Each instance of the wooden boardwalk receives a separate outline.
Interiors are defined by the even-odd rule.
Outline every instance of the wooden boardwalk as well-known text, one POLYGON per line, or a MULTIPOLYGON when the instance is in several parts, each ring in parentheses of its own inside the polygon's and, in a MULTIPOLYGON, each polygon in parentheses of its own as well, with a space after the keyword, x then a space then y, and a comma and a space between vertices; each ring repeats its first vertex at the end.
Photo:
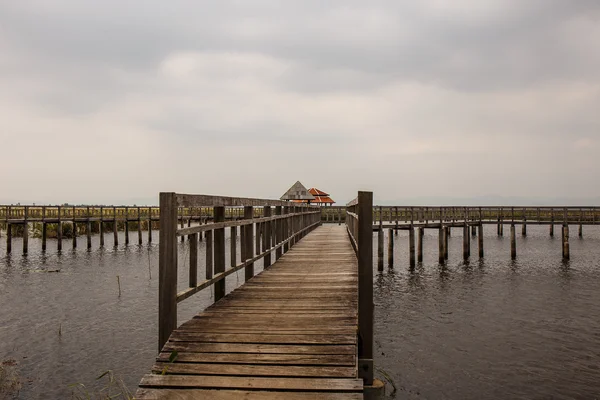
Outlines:
POLYGON ((363 380, 357 376, 358 288, 357 260, 344 225, 325 225, 317 228, 296 244, 275 263, 174 331, 160 353, 151 373, 143 377, 135 399, 191 399, 199 398, 222 399, 363 399, 363 380))

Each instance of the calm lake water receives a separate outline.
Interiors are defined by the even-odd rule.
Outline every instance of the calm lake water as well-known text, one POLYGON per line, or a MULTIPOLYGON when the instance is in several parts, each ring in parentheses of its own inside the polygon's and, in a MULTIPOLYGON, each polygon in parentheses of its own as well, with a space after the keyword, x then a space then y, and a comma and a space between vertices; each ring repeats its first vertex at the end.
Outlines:
MULTIPOLYGON (((437 262, 437 230, 426 234, 424 240, 424 261, 411 272, 408 267, 407 234, 401 231, 395 238, 395 269, 375 272, 376 342, 376 364, 379 376, 387 375, 397 388, 394 397, 398 399, 592 399, 600 397, 600 228, 584 226, 584 239, 578 238, 574 227, 571 232, 571 261, 565 264, 561 259, 560 230, 555 238, 549 238, 548 228, 529 225, 527 238, 517 237, 518 259, 510 261, 510 243, 506 229, 504 238, 496 237, 495 226, 487 226, 485 233, 486 259, 479 262, 474 241, 473 262, 462 263, 462 229, 453 229, 448 266, 440 267, 437 262)), ((26 258, 20 254, 20 239, 13 240, 13 255, 5 256, 5 235, 3 231, 0 244, 0 360, 15 359, 24 384, 19 399, 50 399, 71 398, 71 384, 82 383, 91 388, 98 384, 94 378, 111 369, 134 391, 142 375, 149 371, 157 352, 158 243, 112 247, 112 233, 106 235, 106 249, 99 249, 99 236, 93 237, 93 251, 85 250, 85 237, 79 239, 79 249, 71 250, 70 240, 63 241, 63 254, 57 254, 55 241, 49 240, 47 254, 42 254, 40 240, 30 239, 30 253, 26 258), (117 282, 117 274, 121 284, 120 298, 117 282)), ((211 291, 206 290, 179 304, 179 321, 184 321, 211 303, 211 291)), ((227 278, 227 289, 231 290, 243 281, 243 272, 227 278)), ((180 244, 180 265, 187 265, 187 242, 180 244)), ((180 288, 186 287, 187 268, 180 268, 180 288)))

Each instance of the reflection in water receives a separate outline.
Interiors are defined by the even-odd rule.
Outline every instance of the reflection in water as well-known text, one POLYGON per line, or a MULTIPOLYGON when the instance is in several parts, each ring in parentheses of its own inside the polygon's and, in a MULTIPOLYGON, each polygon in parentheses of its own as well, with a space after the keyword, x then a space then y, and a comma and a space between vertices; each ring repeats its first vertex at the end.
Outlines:
MULTIPOLYGON (((375 315, 375 364, 393 379, 398 389, 398 399, 595 398, 600 391, 600 230, 589 228, 583 240, 571 240, 571 261, 561 261, 560 241, 548 237, 547 227, 530 226, 527 239, 518 236, 517 259, 510 261, 510 241, 495 235, 495 226, 486 229, 486 256, 484 260, 477 259, 476 241, 472 241, 472 260, 462 263, 462 238, 458 229, 450 239, 449 260, 443 267, 437 264, 438 244, 436 233, 424 236, 424 261, 409 269, 406 231, 395 237, 395 268, 374 273, 375 315)), ((156 356, 158 252, 158 243, 99 248, 99 238, 95 236, 92 251, 80 248, 74 252, 65 241, 62 254, 56 252, 56 242, 49 241, 47 254, 41 254, 41 242, 30 239, 30 254, 26 258, 17 253, 21 244, 15 239, 12 256, 5 256, 5 240, 0 241, 0 357, 17 359, 24 382, 22 399, 69 398, 68 384, 81 382, 91 386, 102 372, 113 369, 130 388, 135 388, 141 376, 149 370, 156 356), (120 278, 122 295, 118 297, 117 274, 120 278)), ((212 301, 212 291, 206 290, 180 304, 179 321, 185 321, 212 301)), ((179 288, 186 286, 188 243, 178 243, 180 257, 179 288)), ((242 276, 228 278, 227 291, 244 281, 242 276)))

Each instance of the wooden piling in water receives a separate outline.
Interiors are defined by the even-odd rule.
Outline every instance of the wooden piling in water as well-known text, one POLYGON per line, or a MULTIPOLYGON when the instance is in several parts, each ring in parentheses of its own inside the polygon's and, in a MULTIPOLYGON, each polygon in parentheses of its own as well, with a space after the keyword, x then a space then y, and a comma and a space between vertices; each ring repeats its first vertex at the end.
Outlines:
POLYGON ((583 237, 583 225, 581 224, 580 223, 578 231, 578 235, 580 238, 583 237))
POLYGON ((409 229, 409 251, 410 267, 413 268, 415 267, 415 230, 413 226, 412 225, 409 229))
POLYGON ((390 228, 388 231, 388 266, 389 268, 393 268, 394 261, 393 257, 394 249, 394 240, 393 229, 390 228))
POLYGON ((190 259, 189 276, 189 287, 195 287, 197 284, 198 257, 198 232, 193 234, 189 235, 189 248, 190 252, 189 255, 190 259))
POLYGON ((550 237, 554 237, 554 224, 552 220, 549 228, 549 233, 550 237))
POLYGON ((232 226, 231 228, 230 226, 230 267, 234 268, 237 264, 237 228, 236 226, 232 226))
MULTIPOLYGON (((378 252, 377 250, 378 258, 377 256, 378 264, 378 271, 383 271, 383 267, 384 247, 384 232, 380 225, 380 227, 378 230, 378 252)), ((381 218, 381 213, 380 216, 381 218)))
POLYGON ((137 210, 137 221, 138 239, 138 243, 140 246, 143 242, 142 237, 142 227, 141 220, 140 207, 138 207, 137 210))
POLYGON ((25 210, 25 216, 23 233, 22 246, 23 250, 23 254, 26 255, 28 252, 28 247, 29 229, 27 212, 28 212, 26 207, 25 210))
POLYGON ((483 258, 484 256, 484 234, 483 225, 480 220, 479 231, 478 242, 479 258, 483 258))
POLYGON ((463 229, 463 260, 466 261, 469 259, 470 248, 469 237, 469 229, 467 223, 465 223, 463 229))
POLYGON ((569 234, 569 225, 565 224, 562 229, 562 247, 563 259, 565 260, 569 260, 570 258, 569 234))
POLYGON ((422 262, 423 260, 423 244, 424 228, 420 227, 418 228, 417 229, 417 262, 422 262))
POLYGON ((510 230, 511 252, 511 258, 512 260, 516 259, 516 232, 515 225, 511 223, 510 230))
POLYGON ((72 245, 73 249, 77 248, 77 234, 76 215, 76 207, 72 207, 72 245))
POLYGON ((440 225, 440 227, 438 231, 438 239, 439 255, 438 260, 440 264, 443 264, 445 260, 444 249, 444 227, 440 225))
POLYGON ((522 236, 527 236, 527 220, 526 209, 524 208, 522 212, 523 212, 522 232, 522 236))
POLYGON ((100 247, 104 247, 105 243, 104 242, 104 227, 103 216, 104 214, 102 206, 100 209, 99 234, 100 238, 100 247))
POLYGON ((472 233, 473 238, 474 237, 477 236, 477 227, 476 225, 472 225, 471 229, 472 233))
POLYGON ((118 246, 119 242, 118 241, 118 225, 117 218, 116 207, 113 207, 113 232, 114 246, 118 246))
POLYGON ((129 214, 127 206, 125 209, 125 244, 128 245, 129 245, 130 242, 129 237, 129 214))
MULTIPOLYGON (((152 210, 149 206, 148 211, 148 243, 152 243, 152 210)), ((198 237, 198 241, 201 242, 202 240, 202 233, 200 233, 198 237)))
POLYGON ((7 238, 6 240, 7 254, 10 254, 12 251, 12 224, 8 223, 7 224, 7 238))
POLYGON ((91 230, 91 222, 88 217, 86 224, 86 228, 87 244, 87 248, 88 250, 92 248, 91 230))
POLYGON ((45 252, 47 248, 47 224, 46 222, 42 222, 42 251, 45 252))
POLYGON ((444 229, 444 259, 447 260, 448 260, 449 248, 448 242, 450 226, 445 226, 444 229))
POLYGON ((57 250, 60 252, 62 249, 62 223, 59 218, 59 220, 57 223, 57 250))

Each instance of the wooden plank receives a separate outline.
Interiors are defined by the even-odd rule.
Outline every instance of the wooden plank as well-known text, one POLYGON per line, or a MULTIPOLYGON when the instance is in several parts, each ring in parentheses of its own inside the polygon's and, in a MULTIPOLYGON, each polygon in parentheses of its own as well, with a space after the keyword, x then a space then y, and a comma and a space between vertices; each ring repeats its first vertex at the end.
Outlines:
POLYGON ((268 344, 253 344, 231 343, 203 343, 173 342, 169 341, 164 346, 163 351, 177 351, 202 353, 245 353, 268 354, 315 354, 342 355, 355 354, 356 347, 352 345, 290 345, 268 344))
MULTIPOLYGON (((244 353, 197 353, 179 352, 176 359, 177 362, 207 363, 248 364, 290 365, 319 365, 342 366, 355 366, 355 355, 318 355, 296 354, 266 354, 244 353)), ((170 362, 171 352, 161 352, 157 358, 157 361, 166 362, 170 362)))
POLYGON ((224 400, 240 399, 251 400, 279 400, 283 398, 287 400, 311 400, 315 399, 326 400, 363 400, 363 393, 350 393, 302 392, 286 392, 283 395, 281 392, 263 391, 222 390, 177 389, 150 389, 142 388, 137 391, 135 395, 135 399, 140 400, 192 400, 201 399, 224 400))
POLYGON ((215 343, 250 343, 273 344, 356 344, 356 335, 329 334, 313 335, 304 335, 300 334, 290 335, 285 335, 266 333, 227 334, 221 333, 215 334, 181 330, 174 331, 170 338, 171 341, 180 341, 206 343, 210 342, 215 343))
MULTIPOLYGON (((336 354, 274 354, 268 353, 264 354, 250 353, 208 353, 178 352, 175 362, 185 363, 228 364, 243 364, 252 365, 256 364, 265 365, 308 365, 321 366, 325 365, 332 366, 355 366, 355 355, 349 354, 342 355, 336 354)), ((157 362, 171 362, 171 352, 161 352, 157 358, 157 362)))
POLYGON ((346 392, 362 392, 363 388, 363 384, 362 380, 356 379, 341 379, 331 378, 327 379, 311 378, 289 378, 285 379, 279 378, 257 377, 210 376, 170 375, 152 375, 148 374, 143 377, 139 387, 176 388, 209 388, 214 389, 221 388, 247 390, 273 390, 296 391, 323 391, 346 392))
POLYGON ((284 368, 280 366, 262 365, 220 364, 207 364, 158 362, 152 367, 152 372, 159 374, 165 373, 171 375, 210 375, 233 376, 259 376, 282 377, 303 377, 326 378, 330 377, 335 378, 356 378, 357 370, 353 367, 310 366, 295 366, 289 365, 284 368))

